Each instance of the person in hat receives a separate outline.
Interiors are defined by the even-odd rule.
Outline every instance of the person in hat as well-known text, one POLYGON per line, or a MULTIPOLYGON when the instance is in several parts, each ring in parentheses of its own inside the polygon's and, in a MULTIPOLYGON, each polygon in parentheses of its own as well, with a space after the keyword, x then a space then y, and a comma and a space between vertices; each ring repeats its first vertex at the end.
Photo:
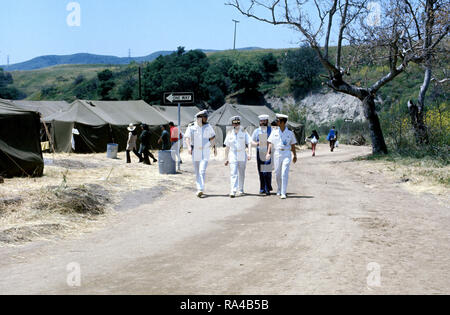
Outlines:
POLYGON ((251 140, 249 134, 242 129, 240 116, 233 116, 231 120, 233 128, 227 135, 224 144, 226 146, 225 153, 226 163, 225 161, 225 166, 231 165, 230 166, 231 186, 230 197, 233 198, 237 195, 235 194, 244 195, 244 185, 247 160, 251 160, 251 140), (247 147, 249 150, 249 155, 246 151, 247 147))
POLYGON ((143 155, 143 163, 149 165, 151 165, 149 158, 150 157, 152 158, 154 163, 158 161, 150 151, 151 141, 150 135, 149 126, 145 124, 141 125, 142 132, 139 138, 141 143, 140 146, 139 154, 143 155))
POLYGON ((267 141, 272 132, 272 128, 269 124, 269 115, 261 115, 257 118, 259 118, 260 127, 255 130, 252 135, 252 143, 257 149, 257 167, 259 176, 260 184, 260 188, 259 193, 269 195, 272 190, 272 159, 266 160, 266 156, 268 147, 267 141))
POLYGON ((129 132, 126 150, 126 158, 127 162, 125 163, 131 163, 131 158, 130 154, 131 150, 139 159, 139 163, 143 161, 142 155, 138 153, 136 141, 137 143, 137 130, 136 126, 134 126, 131 122, 127 128, 129 132))
POLYGON ((188 149, 188 153, 192 156, 193 163, 196 176, 197 192, 197 197, 202 197, 204 193, 206 169, 210 158, 210 149, 213 148, 215 157, 217 154, 217 150, 215 144, 215 133, 213 128, 208 122, 208 112, 204 110, 195 115, 196 120, 194 124, 187 129, 185 134, 186 144, 188 149))
POLYGON ((269 144, 268 151, 266 156, 266 160, 270 159, 272 151, 274 151, 274 163, 278 190, 277 195, 283 199, 287 199, 287 191, 289 171, 291 160, 295 163, 297 162, 296 150, 295 146, 297 143, 294 133, 287 128, 288 115, 277 114, 277 118, 279 125, 279 129, 272 131, 272 132, 268 140, 269 144))

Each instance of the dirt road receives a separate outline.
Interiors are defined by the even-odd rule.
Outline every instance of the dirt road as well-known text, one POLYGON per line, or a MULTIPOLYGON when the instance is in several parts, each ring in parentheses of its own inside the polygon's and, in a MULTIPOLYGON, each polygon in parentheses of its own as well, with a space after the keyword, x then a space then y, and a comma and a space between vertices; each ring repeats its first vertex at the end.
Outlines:
MULTIPOLYGON (((26 246, 0 248, 0 294, 9 294, 281 294, 366 294, 403 293, 450 294, 450 214, 448 203, 431 195, 410 193, 389 177, 367 170, 366 162, 356 162, 351 159, 370 152, 366 147, 343 147, 331 154, 325 146, 319 146, 318 157, 312 158, 309 152, 301 152, 299 161, 291 170, 288 199, 283 201, 274 196, 264 197, 256 195, 258 187, 255 160, 248 164, 246 186, 247 196, 231 199, 226 194, 229 190, 228 169, 219 161, 211 161, 207 171, 207 197, 202 199, 195 198, 195 189, 166 194, 150 204, 119 212, 109 220, 106 227, 76 240, 34 243, 26 246), (66 280, 72 271, 70 262, 81 268, 81 287, 69 287, 66 280)), ((192 172, 191 162, 183 164, 185 170, 192 172)))

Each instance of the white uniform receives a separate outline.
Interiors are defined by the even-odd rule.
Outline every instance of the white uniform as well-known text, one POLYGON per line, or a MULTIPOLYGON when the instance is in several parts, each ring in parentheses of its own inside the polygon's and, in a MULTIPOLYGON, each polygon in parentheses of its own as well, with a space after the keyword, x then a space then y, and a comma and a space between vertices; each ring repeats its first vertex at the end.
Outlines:
POLYGON ((240 194, 244 192, 245 171, 246 169, 247 159, 246 146, 250 145, 251 141, 249 134, 241 129, 237 133, 233 130, 228 133, 225 140, 224 144, 229 148, 229 153, 228 160, 230 164, 231 192, 233 194, 239 190, 240 194))
POLYGON ((196 123, 192 126, 188 127, 185 134, 185 137, 190 139, 191 146, 193 146, 192 155, 193 163, 196 176, 197 190, 203 193, 204 189, 205 177, 206 170, 210 156, 210 138, 215 137, 215 133, 211 125, 207 124, 200 127, 196 123))
POLYGON ((289 173, 290 165, 292 159, 291 146, 297 143, 294 133, 286 128, 283 133, 280 128, 273 130, 268 140, 272 145, 272 149, 274 152, 274 164, 275 170, 278 189, 278 194, 286 195, 288 182, 289 173))

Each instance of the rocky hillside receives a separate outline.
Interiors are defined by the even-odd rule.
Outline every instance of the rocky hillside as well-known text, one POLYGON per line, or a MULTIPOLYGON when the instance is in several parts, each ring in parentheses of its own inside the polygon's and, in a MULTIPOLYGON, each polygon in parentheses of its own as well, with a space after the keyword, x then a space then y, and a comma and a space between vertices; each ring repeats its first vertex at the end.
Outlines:
POLYGON ((320 92, 312 93, 306 97, 299 101, 297 101, 292 97, 279 98, 273 97, 267 99, 267 101, 274 109, 283 110, 288 110, 289 106, 294 105, 299 107, 306 115, 308 120, 313 122, 319 125, 324 123, 336 121, 338 119, 344 119, 349 118, 355 121, 364 121, 365 119, 362 104, 357 98, 342 93, 338 93, 331 91, 322 91, 320 92))

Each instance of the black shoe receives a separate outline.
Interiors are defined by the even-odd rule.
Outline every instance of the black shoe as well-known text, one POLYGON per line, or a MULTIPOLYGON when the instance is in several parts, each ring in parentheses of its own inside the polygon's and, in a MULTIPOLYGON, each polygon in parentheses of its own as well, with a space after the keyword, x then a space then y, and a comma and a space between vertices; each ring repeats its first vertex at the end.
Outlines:
POLYGON ((156 163, 157 161, 157 159, 154 159, 153 162, 156 163))

